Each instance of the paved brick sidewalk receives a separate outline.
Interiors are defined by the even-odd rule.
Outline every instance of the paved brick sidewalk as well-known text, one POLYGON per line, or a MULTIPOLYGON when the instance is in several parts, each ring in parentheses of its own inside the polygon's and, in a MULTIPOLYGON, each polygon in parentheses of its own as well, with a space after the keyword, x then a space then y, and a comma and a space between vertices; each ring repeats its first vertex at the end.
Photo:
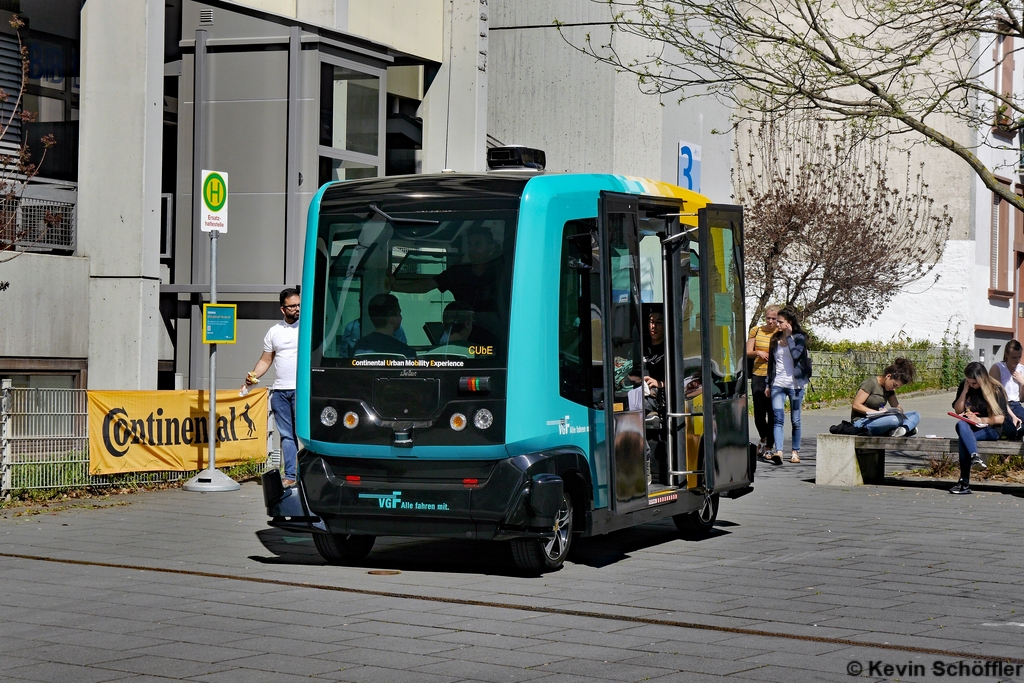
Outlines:
POLYGON ((194 494, 173 490, 128 497, 128 506, 19 517, 0 511, 0 652, 2 681, 408 681, 719 681, 850 681, 846 668, 860 662, 868 680, 1024 680, 1024 675, 934 677, 934 665, 980 656, 1024 660, 1024 560, 1020 548, 1022 499, 994 492, 954 498, 941 489, 886 487, 828 488, 813 485, 814 455, 808 448, 804 464, 760 469, 754 494, 724 503, 715 536, 697 543, 680 540, 669 522, 579 542, 572 561, 561 571, 537 579, 516 575, 505 544, 381 539, 363 567, 324 567, 307 537, 266 528, 260 487, 249 483, 236 493, 194 494), (925 666, 928 676, 889 674, 869 663, 925 666), (12 558, 14 554, 133 567, 123 568, 12 558), (146 567, 226 575, 229 579, 146 571, 146 567), (712 630, 650 622, 708 624, 712 630), (381 568, 401 571, 388 577, 366 573, 381 568), (872 648, 903 645, 912 651, 872 648), (573 616, 565 610, 605 616, 573 616), (518 604, 548 611, 515 609, 518 604))

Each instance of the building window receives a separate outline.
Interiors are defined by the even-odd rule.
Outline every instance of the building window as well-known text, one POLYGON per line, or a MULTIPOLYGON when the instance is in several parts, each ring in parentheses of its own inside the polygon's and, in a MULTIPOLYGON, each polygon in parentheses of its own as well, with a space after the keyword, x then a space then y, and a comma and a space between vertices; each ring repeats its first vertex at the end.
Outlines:
POLYGON ((327 63, 321 63, 321 126, 320 145, 371 155, 378 155, 380 105, 380 77, 327 63))
MULTIPOLYGON (((993 71, 994 85, 994 92, 1002 94, 1008 100, 1013 97, 1014 51, 1014 38, 1010 36, 999 36, 996 40, 993 52, 993 59, 996 67, 993 71)), ((997 132, 1007 132, 1008 126, 1012 123, 1013 113, 1007 105, 997 99, 995 106, 993 126, 997 132)))
POLYGON ((383 136, 382 129, 384 119, 385 77, 386 71, 373 69, 321 54, 320 75, 319 185, 336 180, 348 180, 382 175, 383 136))
POLYGON ((997 294, 1007 292, 1008 286, 1008 260, 1010 245, 1010 207, 1009 203, 993 193, 990 238, 990 290, 997 294))
POLYGON ((319 185, 338 180, 348 180, 377 177, 379 172, 377 166, 353 161, 321 156, 319 160, 319 185))
POLYGON ((36 115, 34 121, 23 124, 24 140, 29 146, 34 162, 38 162, 44 151, 38 141, 45 135, 53 135, 57 145, 46 153, 46 157, 39 169, 39 176, 62 180, 77 181, 79 101, 80 97, 79 52, 75 42, 63 37, 37 32, 26 38, 23 32, 28 52, 28 69, 26 87, 22 103, 23 109, 36 115))

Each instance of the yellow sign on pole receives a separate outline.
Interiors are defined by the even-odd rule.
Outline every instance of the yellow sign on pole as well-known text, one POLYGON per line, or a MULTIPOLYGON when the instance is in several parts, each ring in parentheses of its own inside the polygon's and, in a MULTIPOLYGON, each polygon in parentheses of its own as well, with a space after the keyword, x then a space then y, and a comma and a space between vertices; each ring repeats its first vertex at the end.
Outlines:
POLYGON ((203 305, 202 344, 234 344, 237 340, 237 304, 222 304, 211 303, 203 305))

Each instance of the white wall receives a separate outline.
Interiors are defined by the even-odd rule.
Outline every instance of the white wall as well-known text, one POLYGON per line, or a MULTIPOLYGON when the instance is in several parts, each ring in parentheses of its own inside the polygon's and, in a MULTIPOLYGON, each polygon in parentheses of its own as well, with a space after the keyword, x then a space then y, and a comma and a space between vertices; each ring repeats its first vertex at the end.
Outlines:
MULTIPOLYGON (((610 40, 610 28, 599 23, 608 20, 608 8, 593 4, 518 2, 492 2, 494 20, 490 37, 491 70, 488 97, 488 133, 505 144, 523 144, 545 150, 548 171, 567 172, 618 173, 677 183, 677 145, 682 140, 703 146, 701 191, 717 202, 729 202, 732 194, 730 170, 732 135, 711 135, 713 120, 725 129, 730 110, 712 99, 695 99, 679 105, 674 97, 662 98, 640 92, 635 75, 622 74, 573 48, 585 44, 588 35, 595 46, 610 40), (566 22, 560 33, 551 23, 556 19, 566 22)), ((646 45, 637 38, 619 32, 614 37, 617 48, 624 54, 641 53, 646 45)))
POLYGON ((910 286, 892 300, 877 320, 867 321, 862 326, 838 331, 822 327, 814 327, 815 333, 828 340, 875 341, 886 342, 901 338, 924 339, 939 343, 948 329, 950 334, 957 332, 962 343, 972 345, 974 323, 972 282, 974 277, 975 243, 969 240, 948 240, 943 257, 931 274, 910 286))
MULTIPOLYGON (((0 294, 0 308, 3 312, 3 322, 0 326, 0 356, 51 358, 87 358, 89 349, 89 260, 85 258, 28 253, 23 253, 11 260, 0 263, 0 280, 10 281, 10 287, 0 294)), ((11 256, 7 251, 0 261, 11 256)))

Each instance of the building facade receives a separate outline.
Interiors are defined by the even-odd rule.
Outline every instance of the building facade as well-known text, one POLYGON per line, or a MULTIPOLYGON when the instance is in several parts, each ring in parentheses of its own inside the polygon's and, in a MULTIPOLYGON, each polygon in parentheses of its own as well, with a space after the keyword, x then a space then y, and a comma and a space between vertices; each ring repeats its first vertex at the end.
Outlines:
MULTIPOLYGON (((218 301, 239 306, 238 344, 218 347, 218 385, 238 385, 261 353, 263 333, 280 316, 276 292, 300 281, 306 210, 313 193, 325 181, 407 173, 484 171, 487 146, 518 143, 546 150, 549 170, 620 173, 676 182, 681 179, 718 201, 730 201, 732 138, 712 132, 710 122, 727 120, 728 111, 711 101, 679 104, 640 95, 634 80, 573 50, 588 32, 610 33, 608 9, 597 3, 482 0, 6 0, 0 7, 28 20, 22 35, 29 47, 31 74, 24 107, 39 113, 38 120, 6 141, 35 140, 50 132, 58 139, 21 201, 28 212, 35 201, 66 208, 70 236, 58 244, 32 243, 0 267, 0 279, 12 283, 0 296, 0 374, 21 385, 119 389, 206 387, 209 354, 199 335, 200 305, 209 300, 210 239, 195 226, 197 176, 205 168, 229 173, 229 229, 219 238, 218 301), (681 172, 681 146, 688 164, 681 172)), ((16 36, 0 27, 0 49, 7 49, 5 89, 16 76, 16 36)))

